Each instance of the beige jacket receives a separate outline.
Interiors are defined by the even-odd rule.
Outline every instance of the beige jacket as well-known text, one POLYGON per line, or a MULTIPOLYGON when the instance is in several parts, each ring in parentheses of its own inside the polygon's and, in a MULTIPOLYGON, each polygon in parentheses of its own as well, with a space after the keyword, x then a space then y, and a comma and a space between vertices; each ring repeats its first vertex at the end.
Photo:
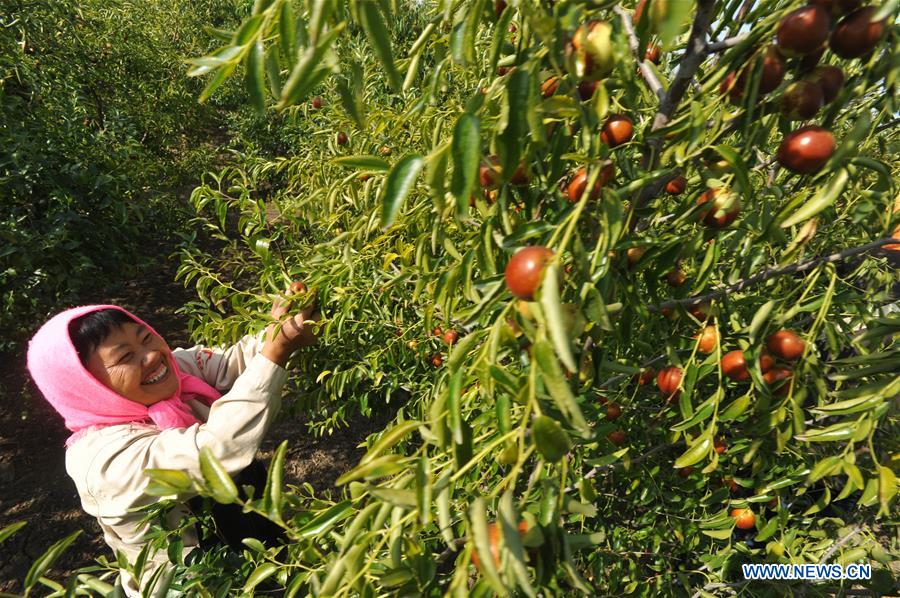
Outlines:
MULTIPOLYGON (((199 452, 201 447, 208 446, 230 474, 234 474, 246 467, 253 459, 281 404, 281 392, 287 376, 285 369, 275 364, 258 352, 262 349, 265 330, 254 336, 248 335, 230 348, 209 348, 198 345, 189 349, 174 349, 173 354, 181 371, 201 378, 224 393, 210 408, 197 401, 188 401, 197 418, 203 422, 184 429, 160 430, 152 424, 134 423, 104 427, 87 433, 68 448, 66 454, 66 471, 75 482, 84 510, 98 520, 107 543, 115 552, 121 550, 133 565, 144 544, 150 526, 138 524, 144 514, 134 510, 161 499, 145 493, 149 479, 142 471, 147 468, 178 469, 200 479, 199 452)), ((171 569, 166 552, 162 550, 149 558, 141 578, 141 586, 145 585, 160 566, 171 569)), ((139 584, 123 569, 120 578, 127 597, 140 596, 139 584)), ((198 545, 196 530, 192 528, 182 535, 185 556, 198 545)), ((170 511, 169 522, 174 525, 187 510, 182 505, 170 511)), ((163 596, 164 592, 143 588, 143 595, 163 596)))

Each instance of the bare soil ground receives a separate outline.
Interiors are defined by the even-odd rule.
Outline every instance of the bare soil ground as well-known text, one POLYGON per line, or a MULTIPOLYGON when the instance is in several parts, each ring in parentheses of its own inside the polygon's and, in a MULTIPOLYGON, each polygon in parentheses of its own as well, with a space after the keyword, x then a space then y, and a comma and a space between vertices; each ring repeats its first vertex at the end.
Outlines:
MULTIPOLYGON (((112 555, 103 540, 98 523, 82 511, 74 483, 65 473, 64 442, 68 435, 61 418, 42 398, 27 373, 24 344, 12 355, 0 355, 0 528, 19 521, 27 521, 27 526, 0 545, 0 592, 21 591, 21 584, 31 564, 54 542, 77 530, 83 532, 48 574, 49 578, 62 582, 78 568, 90 565, 101 554, 112 555)), ((312 438, 301 421, 282 421, 275 424, 260 452, 260 457, 267 462, 276 446, 285 439, 289 442, 285 468, 285 483, 295 485, 310 483, 316 490, 328 493, 339 475, 357 463, 363 451, 355 447, 369 434, 383 427, 389 412, 379 422, 357 418, 349 427, 324 438, 312 438)), ((169 256, 174 249, 171 242, 159 241, 157 247, 147 247, 147 255, 157 256, 138 278, 122 282, 117 288, 97 290, 93 296, 81 298, 81 304, 111 303, 123 306, 151 324, 174 347, 195 345, 188 337, 187 322, 174 312, 195 295, 173 279, 179 261, 169 256)))

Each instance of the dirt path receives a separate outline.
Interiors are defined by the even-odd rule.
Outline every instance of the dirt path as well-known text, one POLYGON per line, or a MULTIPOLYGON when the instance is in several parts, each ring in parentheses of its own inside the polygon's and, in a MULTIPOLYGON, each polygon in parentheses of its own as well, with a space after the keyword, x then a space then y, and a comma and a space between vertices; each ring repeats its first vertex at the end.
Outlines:
MULTIPOLYGON (((0 528, 18 521, 28 521, 27 525, 15 535, 0 545, 0 591, 18 591, 30 565, 54 542, 77 530, 84 532, 60 559, 47 577, 63 582, 76 569, 92 564, 94 558, 102 554, 112 557, 102 538, 98 524, 81 510, 75 486, 64 470, 64 442, 68 435, 60 417, 42 398, 28 376, 25 365, 25 348, 12 355, 0 355, 0 513, 0 528)), ((173 279, 179 260, 167 258, 176 248, 163 240, 154 247, 148 247, 146 255, 157 256, 138 279, 125 281, 115 288, 98 290, 93 296, 82 298, 81 304, 111 303, 123 306, 151 324, 173 347, 194 345, 188 337, 187 321, 174 312, 195 294, 173 279)), ((263 446, 261 456, 267 460, 276 446, 285 438, 290 442, 285 469, 285 483, 297 485, 308 481, 318 491, 329 491, 338 476, 358 461, 363 451, 355 448, 367 435, 384 425, 384 421, 357 420, 346 430, 337 431, 334 436, 318 439, 309 436, 302 421, 282 421, 275 424, 263 446)))

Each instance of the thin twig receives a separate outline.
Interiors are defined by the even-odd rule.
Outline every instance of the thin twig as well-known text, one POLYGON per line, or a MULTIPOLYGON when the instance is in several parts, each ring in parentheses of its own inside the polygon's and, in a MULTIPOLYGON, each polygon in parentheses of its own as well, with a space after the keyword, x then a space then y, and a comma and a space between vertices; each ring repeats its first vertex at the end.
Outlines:
POLYGON ((741 34, 716 42, 707 43, 706 50, 707 54, 720 52, 731 48, 738 45, 750 37, 746 34, 741 34))
POLYGON ((851 539, 866 527, 862 525, 856 525, 853 529, 840 539, 824 553, 818 564, 823 564, 827 563, 830 557, 851 539))
POLYGON ((672 308, 679 305, 689 305, 709 300, 724 295, 739 291, 753 285, 778 276, 805 271, 824 263, 834 263, 842 261, 848 258, 868 252, 890 243, 897 243, 897 239, 887 237, 862 246, 847 249, 835 254, 813 258, 804 262, 781 268, 769 268, 755 275, 731 285, 724 285, 717 287, 702 295, 697 295, 683 299, 669 300, 659 304, 648 306, 648 311, 657 312, 667 308, 672 308))
POLYGON ((620 6, 617 6, 612 10, 619 15, 629 40, 629 45, 632 53, 639 66, 640 71, 644 79, 652 91, 661 102, 665 96, 665 91, 649 64, 639 53, 639 41, 634 29, 631 14, 620 6))
MULTIPOLYGON (((741 587, 749 584, 749 581, 742 581, 744 582, 726 583, 712 583, 708 584, 694 594, 693 594, 691 598, 699 598, 705 590, 707 592, 711 590, 730 588, 741 587)), ((732 589, 732 594, 736 593, 732 589)))
MULTIPOLYGON (((612 470, 623 466, 622 461, 617 462, 601 466, 596 466, 580 478, 585 480, 594 478, 600 472, 607 469, 612 470)), ((675 445, 668 444, 659 445, 651 449, 647 452, 631 460, 630 465, 636 465, 647 459, 653 455, 675 445)), ((565 489, 565 494, 576 489, 576 485, 571 485, 565 489)))

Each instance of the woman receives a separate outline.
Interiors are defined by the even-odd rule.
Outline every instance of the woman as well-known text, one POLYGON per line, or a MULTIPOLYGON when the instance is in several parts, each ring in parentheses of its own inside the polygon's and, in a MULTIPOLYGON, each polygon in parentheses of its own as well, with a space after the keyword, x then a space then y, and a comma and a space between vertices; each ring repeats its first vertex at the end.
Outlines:
MULTIPOLYGON (((149 481, 144 469, 178 469, 200 479, 199 451, 207 446, 230 474, 261 489, 266 473, 253 458, 279 409, 281 392, 287 376, 285 364, 296 349, 316 343, 314 307, 309 307, 282 322, 290 307, 277 300, 271 312, 276 321, 258 335, 248 335, 230 348, 170 349, 166 341, 141 319, 115 305, 89 305, 62 311, 43 325, 29 343, 27 366, 44 398, 64 417, 67 428, 73 432, 66 442, 66 467, 77 488, 84 510, 98 519, 108 545, 116 552, 122 551, 132 565, 148 541, 149 527, 139 509, 160 500, 145 492, 149 481)), ((241 514, 238 508, 219 505, 212 511, 224 540, 235 547, 246 534, 271 543, 281 535, 278 526, 258 516, 241 514)), ((165 550, 150 555, 138 581, 124 568, 119 577, 127 596, 141 596, 141 589, 153 596, 165 595, 158 581, 172 570, 165 550)), ((183 532, 184 557, 201 544, 193 527, 183 532)), ((189 510, 184 503, 168 512, 168 523, 174 526, 189 510)))

